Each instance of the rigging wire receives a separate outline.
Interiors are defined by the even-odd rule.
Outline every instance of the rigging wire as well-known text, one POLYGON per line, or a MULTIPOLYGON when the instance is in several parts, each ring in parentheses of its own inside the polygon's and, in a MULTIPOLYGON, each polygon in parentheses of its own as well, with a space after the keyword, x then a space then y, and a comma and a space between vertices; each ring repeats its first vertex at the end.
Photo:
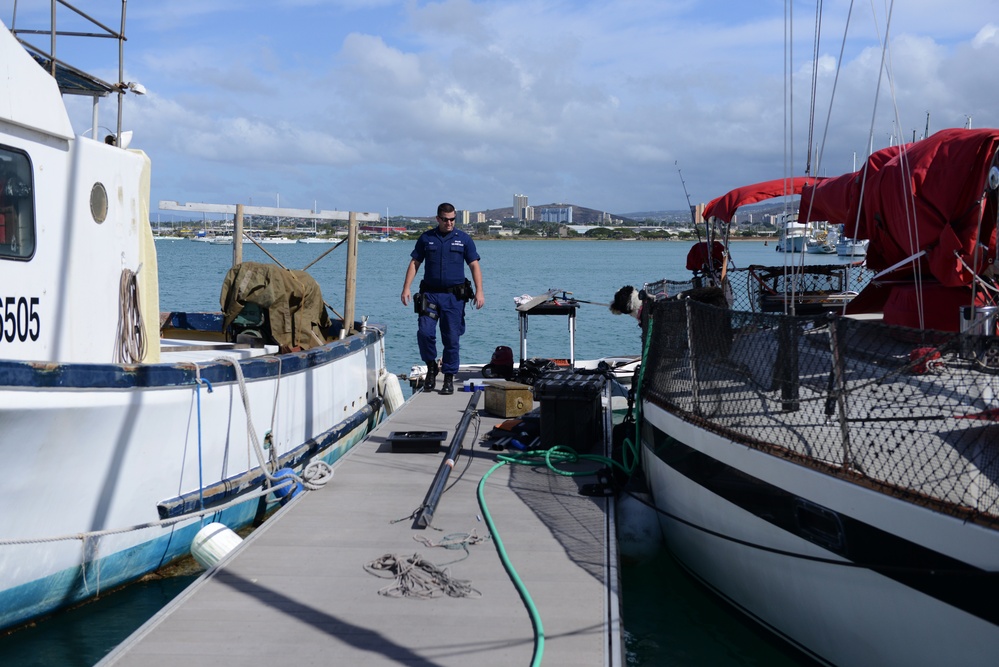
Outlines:
POLYGON ((811 175, 811 166, 813 150, 813 142, 816 104, 816 94, 819 64, 822 12, 822 0, 817 0, 816 5, 815 32, 813 46, 812 71, 808 126, 808 138, 806 148, 806 159, 805 176, 811 175))
POLYGON ((788 234, 789 224, 798 222, 798 217, 792 218, 792 206, 790 200, 793 190, 794 136, 794 116, 793 112, 794 90, 793 63, 793 0, 785 0, 784 51, 783 73, 784 79, 784 127, 783 131, 784 149, 784 161, 783 174, 784 184, 783 209, 779 232, 783 237, 782 263, 789 290, 783 304, 784 314, 793 314, 798 282, 798 274, 804 272, 804 248, 800 258, 795 259, 793 252, 789 262, 789 253, 788 244, 791 240, 788 234))
MULTIPOLYGON (((880 90, 881 75, 886 78, 894 116, 894 126, 901 129, 901 123, 896 92, 889 35, 894 4, 893 0, 886 6, 886 20, 883 39, 877 15, 872 2, 872 14, 882 50, 881 68, 879 73, 878 94, 880 90)), ((902 173, 900 186, 903 191, 904 212, 909 236, 908 242, 910 248, 920 248, 919 232, 916 216, 915 193, 910 189, 913 181, 905 143, 899 137, 899 162, 902 173)), ((916 294, 915 305, 920 328, 925 328, 925 312, 923 295, 922 264, 916 261, 913 265, 916 294)), ((871 140, 873 143, 874 122, 873 116, 870 131, 871 140)), ((862 181, 860 195, 862 200, 864 185, 862 181)), ((860 211, 858 207, 857 225, 859 223, 860 211)), ((867 166, 865 162, 865 177, 867 166)))

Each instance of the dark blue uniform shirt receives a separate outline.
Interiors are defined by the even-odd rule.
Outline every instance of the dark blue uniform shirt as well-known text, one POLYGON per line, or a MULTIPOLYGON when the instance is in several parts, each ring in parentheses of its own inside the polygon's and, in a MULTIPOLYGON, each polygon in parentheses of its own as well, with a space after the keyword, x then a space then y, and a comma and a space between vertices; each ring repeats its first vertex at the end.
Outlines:
POLYGON ((411 255, 413 259, 425 265, 424 282, 428 288, 443 288, 461 284, 465 281, 464 265, 480 259, 473 240, 468 234, 456 228, 446 235, 442 235, 437 227, 423 233, 419 238, 411 255))

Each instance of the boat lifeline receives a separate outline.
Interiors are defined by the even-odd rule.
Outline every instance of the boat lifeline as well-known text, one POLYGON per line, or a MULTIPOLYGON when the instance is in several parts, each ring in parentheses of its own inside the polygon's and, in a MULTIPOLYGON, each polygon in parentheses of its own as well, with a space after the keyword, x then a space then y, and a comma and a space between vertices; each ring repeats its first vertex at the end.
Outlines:
MULTIPOLYGON (((781 285, 758 291, 755 303, 732 302, 732 275, 724 275, 724 262, 681 298, 648 299, 643 310, 647 340, 641 387, 643 461, 668 546, 687 570, 739 609, 823 663, 838 665, 993 665, 999 652, 999 608, 994 604, 999 576, 999 341, 996 325, 996 223, 999 210, 999 130, 954 129, 873 155, 863 170, 803 187, 801 208, 829 220, 855 220, 847 235, 870 238, 867 268, 883 272, 858 293, 846 290, 803 302, 799 269, 784 267, 781 285)), ((731 211, 716 200, 704 212, 714 222, 731 220, 731 211)))
MULTIPOLYGON (((155 244, 148 218, 150 161, 145 154, 93 138, 75 136, 59 89, 63 74, 96 98, 125 89, 57 66, 55 78, 38 63, 6 27, 0 24, 0 259, 0 448, 4 463, 0 501, 0 627, 10 627, 128 582, 185 554, 202 522, 220 521, 234 528, 253 522, 291 483, 314 487, 329 479, 328 464, 360 440, 381 416, 380 380, 384 385, 384 332, 351 321, 329 322, 315 283, 299 273, 280 274, 288 290, 269 292, 274 302, 261 303, 235 285, 222 295, 222 313, 159 313, 155 244), (320 301, 317 308, 294 310, 288 303, 296 299, 320 301)), ((235 266, 229 278, 273 269, 235 266)))

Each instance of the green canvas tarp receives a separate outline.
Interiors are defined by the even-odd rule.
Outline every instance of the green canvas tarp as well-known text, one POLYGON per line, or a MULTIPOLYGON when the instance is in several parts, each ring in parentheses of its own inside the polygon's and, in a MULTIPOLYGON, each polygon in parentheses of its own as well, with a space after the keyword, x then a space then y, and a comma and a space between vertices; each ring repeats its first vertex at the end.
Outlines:
POLYGON ((234 325, 243 320, 260 319, 259 325, 251 328, 258 332, 266 343, 278 345, 283 352, 320 346, 326 343, 326 333, 331 325, 318 283, 305 271, 285 269, 274 265, 251 262, 245 262, 231 268, 224 279, 220 299, 224 317, 223 329, 232 336, 234 325))

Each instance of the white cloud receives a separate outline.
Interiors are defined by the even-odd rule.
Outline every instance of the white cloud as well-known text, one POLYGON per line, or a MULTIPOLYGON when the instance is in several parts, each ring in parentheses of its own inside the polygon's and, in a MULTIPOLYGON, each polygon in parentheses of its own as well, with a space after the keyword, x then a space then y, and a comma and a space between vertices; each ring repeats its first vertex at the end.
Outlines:
POLYGON ((981 48, 988 45, 994 45, 999 44, 999 31, 995 24, 990 23, 986 25, 976 34, 971 43, 974 48, 981 48))
MULTIPOLYGON (((422 214, 445 195, 475 209, 506 205, 513 191, 528 193, 533 204, 564 200, 614 212, 686 206, 676 167, 678 161, 693 198, 706 201, 737 185, 783 175, 786 145, 793 147, 793 173, 804 170, 811 71, 814 6, 795 3, 794 49, 785 52, 784 2, 720 3, 703 0, 508 1, 324 0, 179 0, 159 5, 129 7, 128 76, 145 84, 151 95, 126 101, 126 125, 154 161, 154 199, 244 201, 255 192, 279 193, 287 205, 309 207, 314 199, 335 198, 338 207, 422 214), (786 143, 784 60, 791 53, 794 91, 794 137, 786 143)), ((878 35, 885 32, 884 16, 873 23, 870 6, 855 6, 821 164, 828 174, 849 170, 854 152, 864 153, 872 133, 875 147, 922 132, 929 112, 931 130, 962 125, 970 115, 976 127, 999 124, 999 90, 988 84, 999 55, 999 30, 979 18, 994 13, 995 0, 910 0, 894 9, 890 34, 894 100, 885 78, 872 125, 872 111, 882 58, 878 35)), ((847 0, 825 0, 815 118, 816 152, 822 137, 846 18, 847 0)), ((115 49, 99 65, 116 77, 115 49)), ((112 125, 113 107, 102 111, 102 125, 112 125)), ((90 121, 84 105, 79 105, 83 124, 90 121)), ((1 17, 12 0, 0 0, 1 17)))
POLYGON ((425 85, 418 56, 404 53, 398 49, 388 47, 381 37, 354 33, 347 37, 340 52, 339 57, 345 65, 353 70, 359 93, 366 94, 372 91, 388 91, 405 92, 421 88, 425 85))

